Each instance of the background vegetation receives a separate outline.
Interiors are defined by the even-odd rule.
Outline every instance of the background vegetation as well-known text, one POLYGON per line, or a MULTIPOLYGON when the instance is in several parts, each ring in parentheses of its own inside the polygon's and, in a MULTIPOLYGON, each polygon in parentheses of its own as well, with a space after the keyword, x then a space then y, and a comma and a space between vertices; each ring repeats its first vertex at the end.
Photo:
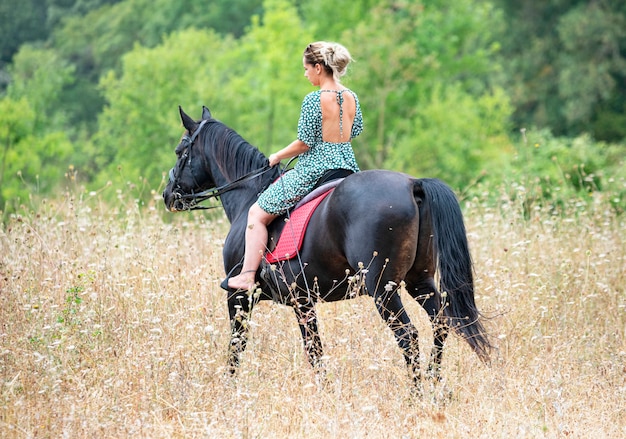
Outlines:
POLYGON ((0 206, 4 218, 21 203, 61 193, 70 178, 114 201, 118 191, 141 186, 140 200, 144 202, 163 186, 164 174, 174 161, 172 150, 180 135, 177 105, 199 114, 203 104, 267 154, 292 140, 302 98, 312 88, 303 77, 300 62, 302 49, 310 40, 324 39, 344 42, 357 61, 344 82, 359 93, 365 113, 366 132, 354 143, 362 168, 390 168, 421 176, 441 177, 464 195, 480 180, 501 181, 531 167, 542 194, 555 192, 548 183, 558 176, 579 173, 587 185, 566 177, 561 190, 601 190, 613 184, 619 205, 626 203, 623 186, 626 127, 626 6, 618 2, 565 0, 543 2, 495 0, 422 1, 356 0, 212 0, 209 4, 187 0, 4 0, 0 17, 0 206), (327 20, 341 11, 341 19, 327 20))

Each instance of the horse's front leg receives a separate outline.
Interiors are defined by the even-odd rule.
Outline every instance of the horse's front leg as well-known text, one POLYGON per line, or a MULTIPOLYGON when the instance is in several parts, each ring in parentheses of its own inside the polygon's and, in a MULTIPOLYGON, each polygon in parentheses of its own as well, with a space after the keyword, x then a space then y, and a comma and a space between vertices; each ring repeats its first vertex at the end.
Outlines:
POLYGON ((294 299, 293 307, 296 315, 303 340, 305 350, 309 363, 319 372, 322 368, 322 364, 321 359, 323 355, 323 347, 319 335, 317 317, 315 304, 309 301, 301 302, 294 299))
POLYGON ((249 326, 248 322, 254 303, 252 291, 236 292, 228 291, 228 307, 231 326, 231 337, 229 345, 228 362, 228 369, 231 374, 235 374, 240 363, 240 354, 245 350, 248 337, 249 326))

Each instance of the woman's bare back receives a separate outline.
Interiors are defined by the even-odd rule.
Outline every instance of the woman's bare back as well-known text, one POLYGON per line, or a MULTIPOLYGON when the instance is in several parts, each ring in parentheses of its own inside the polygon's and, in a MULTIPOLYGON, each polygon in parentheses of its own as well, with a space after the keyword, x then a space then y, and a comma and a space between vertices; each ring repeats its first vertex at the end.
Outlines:
POLYGON ((339 143, 350 142, 352 127, 356 112, 356 101, 354 95, 348 89, 344 88, 340 90, 321 90, 320 101, 322 116, 322 137, 324 142, 339 143))

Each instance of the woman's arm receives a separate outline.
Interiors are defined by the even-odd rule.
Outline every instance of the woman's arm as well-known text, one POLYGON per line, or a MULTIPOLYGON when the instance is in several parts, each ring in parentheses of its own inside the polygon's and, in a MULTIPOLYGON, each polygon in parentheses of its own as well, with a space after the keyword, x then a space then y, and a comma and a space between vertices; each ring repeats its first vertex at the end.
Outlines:
POLYGON ((309 150, 308 145, 302 141, 297 139, 291 143, 287 146, 279 151, 270 155, 269 158, 269 165, 274 166, 279 163, 281 160, 294 157, 309 150))

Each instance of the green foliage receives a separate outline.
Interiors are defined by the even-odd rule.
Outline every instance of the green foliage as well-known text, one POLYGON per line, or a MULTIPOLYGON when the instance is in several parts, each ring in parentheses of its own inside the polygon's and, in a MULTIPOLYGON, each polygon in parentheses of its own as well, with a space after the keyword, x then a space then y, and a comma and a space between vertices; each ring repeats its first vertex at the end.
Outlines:
POLYGON ((302 56, 305 46, 314 39, 304 28, 295 8, 286 0, 265 0, 264 4, 265 12, 263 17, 254 17, 247 33, 238 43, 226 61, 217 67, 225 76, 220 93, 203 94, 208 104, 214 111, 214 115, 235 129, 250 142, 269 154, 295 139, 297 123, 302 100, 307 93, 313 90, 303 73, 302 56))
POLYGON ((626 139, 626 107, 624 103, 626 96, 626 85, 624 81, 626 69, 626 53, 622 52, 626 44, 626 17, 596 4, 578 6, 569 11, 561 18, 557 30, 565 51, 562 57, 562 66, 558 76, 559 92, 564 101, 563 116, 569 126, 582 125, 589 128, 599 137, 605 139, 626 139), (608 111, 616 94, 622 98, 622 108, 617 109, 622 116, 612 122, 617 113, 608 111), (598 112, 599 107, 604 111, 598 112))
POLYGON ((549 199, 558 187, 573 191, 606 190, 610 175, 621 175, 619 156, 605 157, 626 134, 626 6, 617 3, 574 0, 529 1, 443 0, 323 0, 312 2, 297 0, 216 0, 206 3, 189 0, 50 0, 38 3, 8 0, 0 6, 1 50, 8 48, 13 64, 0 71, 0 86, 8 84, 0 98, 0 202, 52 193, 70 179, 115 195, 130 188, 144 198, 158 191, 174 158, 171 152, 181 133, 176 106, 181 105, 191 114, 199 116, 202 104, 267 154, 293 140, 302 97, 313 89, 302 75, 301 57, 304 46, 314 40, 336 40, 347 46, 356 60, 343 82, 359 94, 365 118, 365 131, 354 143, 361 168, 390 168, 422 176, 438 176, 465 193, 478 181, 516 175, 537 183, 539 198, 549 199), (510 140, 511 125, 547 127, 559 136, 573 134, 573 140, 558 136, 547 143, 562 146, 557 167, 551 156, 533 157, 542 165, 521 163, 510 140), (557 168, 574 166, 561 157, 576 157, 585 167, 561 172, 572 178, 558 180, 557 168), (23 45, 23 41, 40 41, 50 36, 45 44, 23 45), (615 143, 596 143, 593 138, 611 140, 615 143))
POLYGON ((506 154, 511 152, 511 146, 507 136, 508 128, 508 118, 512 111, 508 98, 502 90, 497 89, 492 93, 485 94, 477 99, 470 95, 458 86, 435 87, 427 100, 423 100, 415 109, 416 114, 407 125, 407 134, 398 138, 390 155, 386 161, 384 167, 403 171, 421 177, 436 177, 442 179, 457 189, 462 190, 470 183, 486 176, 490 178, 502 178, 502 167, 506 162, 506 154))
POLYGON ((41 195, 52 194, 63 182, 71 165, 69 158, 72 152, 72 145, 64 134, 60 132, 43 134, 41 136, 27 135, 6 151, 6 167, 4 173, 4 179, 0 193, 4 208, 4 201, 16 199, 27 200, 31 199, 33 195, 41 195))
POLYGON ((574 138, 555 138, 547 130, 526 132, 523 138, 523 142, 518 148, 512 164, 519 169, 531 176, 538 177, 547 182, 546 191, 551 191, 550 186, 557 190, 566 186, 576 191, 601 191, 611 178, 615 177, 610 170, 617 170, 625 165, 626 147, 618 144, 607 144, 603 142, 596 142, 588 135, 584 135, 574 138))
POLYGON ((47 18, 48 25, 52 28, 58 25, 69 17, 78 16, 83 16, 107 4, 119 3, 122 0, 45 0, 48 9, 47 18))
POLYGON ((0 178, 0 209, 3 209, 6 200, 14 198, 18 195, 18 185, 12 181, 16 171, 13 156, 13 152, 16 147, 28 134, 32 129, 32 122, 34 118, 34 112, 25 98, 17 100, 6 97, 0 100, 0 143, 1 147, 0 178))
POLYGON ((210 28, 223 35, 231 35, 238 38, 244 35, 247 27, 250 23, 250 17, 263 14, 263 0, 212 0, 208 5, 203 3, 195 2, 191 2, 191 7, 195 6, 192 17, 195 17, 193 25, 203 25, 210 28))
POLYGON ((453 82, 462 84, 465 90, 475 95, 482 93, 491 86, 501 69, 494 56, 499 53, 500 46, 498 39, 503 28, 502 15, 488 2, 477 0, 459 0, 452 2, 442 0, 424 2, 423 13, 419 15, 415 35, 420 57, 425 58, 423 78, 431 84, 453 82))
POLYGON ((382 2, 369 17, 353 29, 344 33, 345 45, 351 49, 356 62, 346 81, 359 95, 365 118, 365 131, 355 143, 358 159, 364 168, 377 168, 381 167, 393 145, 394 138, 403 134, 404 120, 412 115, 411 97, 429 61, 420 55, 414 36, 417 29, 417 20, 422 10, 421 4, 406 4, 404 8, 398 11, 391 2, 382 2), (373 33, 370 29, 394 29, 394 32, 381 32, 373 33))
POLYGON ((9 63, 14 55, 22 44, 43 39, 47 36, 46 17, 46 4, 40 0, 3 0, 0 4, 0 68, 9 63))
POLYGON ((578 0, 567 0, 539 2, 528 0, 495 0, 504 8, 509 31, 502 34, 503 64, 505 71, 506 87, 512 92, 513 102, 516 108, 515 119, 519 127, 536 126, 548 128, 560 135, 576 135, 590 131, 594 137, 602 140, 617 141, 624 139, 626 122, 626 84, 624 73, 626 69, 626 8, 623 2, 590 2, 578 0))
POLYGON ((102 1, 102 8, 91 8, 99 0, 88 1, 89 8, 85 8, 82 1, 77 1, 73 8, 90 11, 85 15, 80 14, 68 15, 54 31, 51 40, 56 49, 75 64, 79 78, 72 86, 66 88, 64 109, 73 125, 82 125, 92 133, 96 130, 94 115, 102 111, 105 102, 98 90, 99 79, 108 74, 109 69, 121 73, 123 55, 137 46, 152 48, 162 43, 166 36, 178 31, 194 29, 213 29, 219 32, 240 36, 249 22, 250 14, 261 11, 261 0, 214 0, 208 3, 189 0, 130 0, 110 2, 102 1))
POLYGON ((9 71, 13 79, 7 90, 7 95, 16 99, 25 98, 34 111, 35 121, 34 131, 50 131, 55 129, 64 130, 65 114, 59 110, 59 100, 64 88, 74 82, 74 67, 61 57, 55 50, 41 49, 25 44, 16 55, 9 71))
MULTIPOLYGON (((443 142, 452 156, 466 149, 476 149, 480 140, 466 142, 468 132, 480 130, 480 126, 490 123, 481 112, 479 100, 490 100, 488 73, 498 70, 498 66, 490 61, 497 47, 492 40, 491 31, 497 28, 500 19, 489 7, 475 1, 465 0, 444 5, 403 2, 380 2, 372 14, 352 31, 346 32, 345 39, 354 50, 357 62, 351 79, 365 109, 366 131, 356 142, 359 162, 366 168, 387 167, 427 176, 436 175, 452 177, 451 183, 460 187, 471 181, 465 177, 475 174, 477 165, 459 176, 457 166, 451 166, 440 151, 443 142), (458 125, 477 125, 460 133, 449 129, 457 104, 452 96, 463 98, 468 111, 478 116, 469 122, 458 120, 458 125), (447 120, 437 120, 442 107, 447 120), (393 32, 372 32, 371 29, 393 29, 393 32), (419 164, 411 159, 420 151, 419 164)), ((506 97, 499 91, 492 94, 498 96, 505 111, 495 117, 499 122, 499 131, 492 128, 488 136, 502 136, 507 128, 503 122, 510 114, 506 97)), ((457 157, 461 164, 467 159, 465 153, 457 157)))
POLYGON ((160 185, 168 165, 172 160, 172 152, 182 132, 177 111, 177 105, 200 108, 202 102, 200 98, 200 90, 212 90, 217 95, 222 85, 223 73, 217 66, 223 67, 219 61, 231 51, 232 43, 229 39, 223 41, 214 32, 190 30, 173 34, 167 38, 161 46, 151 49, 138 46, 132 51, 125 55, 122 61, 122 75, 117 75, 112 71, 101 80, 102 91, 108 103, 99 119, 99 130, 96 138, 97 150, 96 165, 103 170, 95 184, 101 186, 110 180, 120 184, 142 177, 147 179, 150 188, 156 188, 160 185))
POLYGON ((0 142, 2 142, 2 166, 0 174, 0 208, 4 209, 6 201, 18 198, 26 201, 33 194, 50 194, 62 183, 74 149, 64 130, 64 120, 63 113, 57 111, 58 99, 64 86, 73 80, 72 69, 53 51, 24 46, 16 56, 10 72, 15 78, 7 89, 7 95, 0 102, 0 142))
POLYGON ((381 1, 375 0, 318 0, 314 1, 306 0, 297 1, 300 15, 312 33, 316 36, 315 40, 338 41, 343 41, 343 34, 347 29, 351 29, 361 23, 363 19, 372 13, 371 10, 381 1), (338 11, 340 11, 340 19, 329 19, 336 16, 338 11))
POLYGON ((75 327, 80 326, 81 322, 79 314, 81 305, 83 300, 81 296, 85 288, 81 286, 75 286, 66 290, 67 294, 64 307, 61 314, 57 317, 57 322, 66 325, 66 327, 75 327))
POLYGON ((97 140, 99 155, 97 165, 105 170, 95 184, 100 188, 110 180, 119 185, 144 177, 149 188, 157 188, 163 181, 165 172, 172 166, 174 158, 172 152, 182 134, 176 107, 181 104, 191 115, 195 111, 199 117, 202 104, 212 108, 215 116, 235 128, 253 143, 259 142, 268 152, 294 139, 300 102, 304 95, 306 81, 302 75, 301 55, 308 39, 298 30, 300 25, 295 9, 283 0, 269 0, 263 22, 255 18, 249 32, 239 43, 210 31, 190 30, 170 35, 163 44, 152 49, 138 46, 123 58, 121 76, 111 72, 100 83, 108 104, 101 115, 97 140), (294 81, 300 81, 303 86, 293 86, 294 81), (285 117, 286 113, 292 115, 291 119, 285 117))
POLYGON ((516 147, 504 180, 511 184, 511 198, 522 197, 527 215, 535 205, 551 205, 557 213, 565 204, 566 200, 591 194, 602 191, 612 194, 611 203, 618 213, 623 213, 626 202, 626 145, 595 142, 588 134, 574 138, 554 137, 548 130, 523 130, 520 140, 516 143, 516 147))

